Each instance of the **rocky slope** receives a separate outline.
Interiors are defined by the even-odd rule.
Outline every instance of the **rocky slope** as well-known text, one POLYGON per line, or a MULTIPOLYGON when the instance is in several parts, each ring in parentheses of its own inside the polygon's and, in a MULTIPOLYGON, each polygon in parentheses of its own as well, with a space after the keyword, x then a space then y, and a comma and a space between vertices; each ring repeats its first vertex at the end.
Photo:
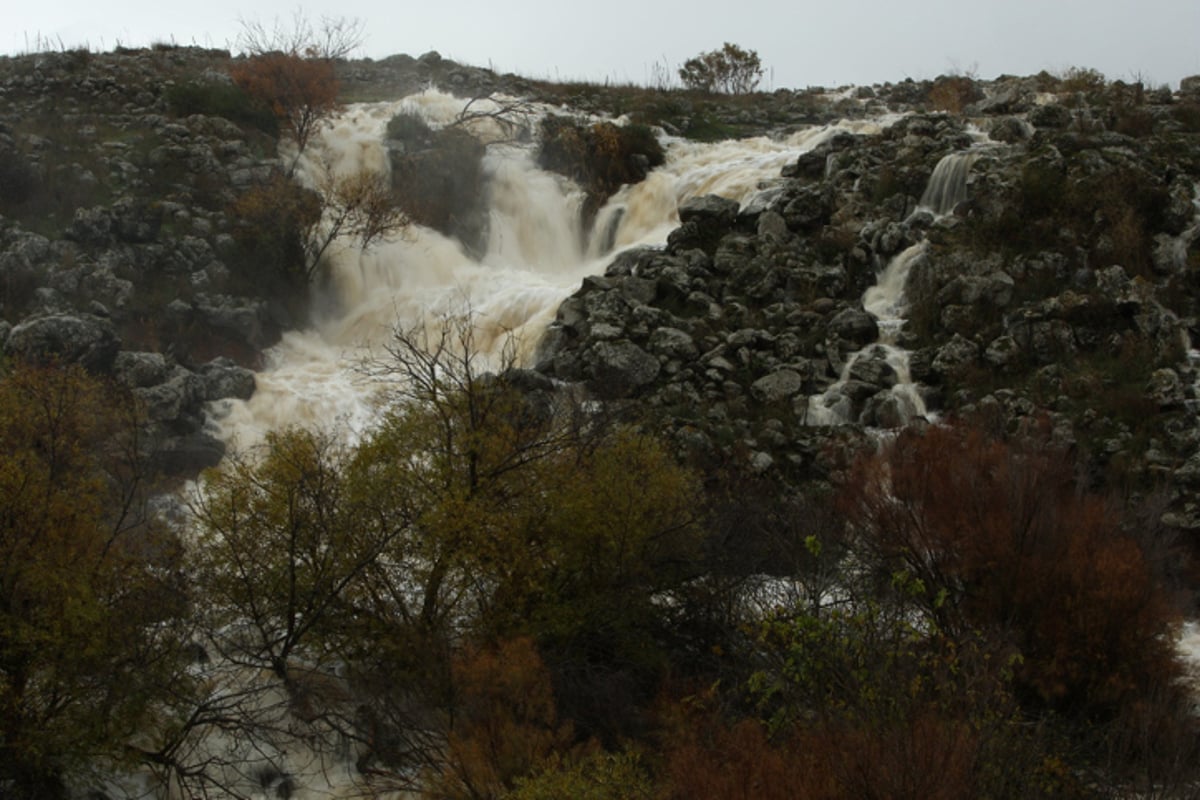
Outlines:
POLYGON ((743 459, 753 470, 782 472, 794 481, 827 478, 840 462, 829 436, 852 436, 864 427, 892 428, 909 421, 892 388, 901 378, 881 347, 867 350, 844 375, 848 358, 880 337, 875 318, 863 310, 863 294, 893 258, 921 241, 909 267, 899 344, 909 351, 912 377, 931 415, 968 417, 995 430, 1042 425, 1083 454, 1097 484, 1137 494, 1166 493, 1165 523, 1200 530, 1195 490, 1200 448, 1196 365, 1192 356, 1200 249, 1200 138, 1196 121, 1196 80, 1186 82, 1182 93, 1142 93, 1135 102, 1119 84, 1094 95, 1044 92, 1035 78, 993 81, 962 114, 911 113, 876 136, 839 135, 786 169, 783 177, 746 208, 712 197, 687 205, 666 249, 624 254, 565 303, 543 346, 539 369, 559 379, 585 382, 600 396, 632 402, 657 414, 685 450, 716 460, 743 459), (832 393, 853 426, 813 429, 810 397, 832 393), (960 185, 941 199, 920 199, 941 161, 959 164, 960 185))
MULTIPOLYGON (((467 97, 502 92, 558 102, 573 110, 620 115, 690 137, 778 134, 846 116, 900 115, 878 135, 838 134, 794 163, 747 208, 711 197, 686 205, 666 248, 625 253, 565 303, 541 347, 538 369, 560 380, 585 382, 596 395, 655 414, 692 456, 744 463, 792 481, 825 480, 846 451, 828 444, 907 422, 912 413, 891 388, 903 379, 881 346, 854 357, 880 337, 877 320, 863 309, 862 296, 893 258, 913 247, 898 345, 911 353, 907 367, 929 415, 966 415, 1001 429, 1028 424, 1046 425, 1086 455, 1096 480, 1143 494, 1167 486, 1170 524, 1200 530, 1197 368, 1189 357, 1200 304, 1197 201, 1200 178, 1200 81, 1191 78, 1176 92, 1107 82, 1090 72, 978 81, 962 76, 837 91, 814 89, 724 99, 625 87, 557 86, 455 64, 432 54, 339 64, 346 100, 397 97, 433 84, 467 97), (852 424, 814 427, 810 398, 822 394, 852 424), (942 198, 920 199, 945 158, 958 176, 942 198)), ((278 291, 239 240, 232 205, 244 189, 278 171, 274 120, 222 97, 230 56, 222 51, 167 48, 107 54, 69 52, 0 59, 0 338, 9 357, 76 360, 125 382, 145 401, 163 466, 184 473, 220 458, 220 444, 204 432, 204 403, 253 392, 252 368, 281 331, 302 322, 303 302, 278 291)))
POLYGON ((275 140, 264 132, 219 116, 185 115, 172 105, 172 91, 182 86, 223 82, 228 54, 184 48, 99 55, 72 51, 0 60, 0 272, 2 276, 0 337, 6 356, 41 361, 80 361, 95 373, 113 374, 145 402, 155 449, 165 469, 186 473, 219 460, 223 447, 203 430, 205 403, 225 397, 247 397, 254 389, 253 374, 247 368, 293 319, 266 298, 254 296, 234 272, 237 255, 227 208, 239 188, 275 169, 275 140))

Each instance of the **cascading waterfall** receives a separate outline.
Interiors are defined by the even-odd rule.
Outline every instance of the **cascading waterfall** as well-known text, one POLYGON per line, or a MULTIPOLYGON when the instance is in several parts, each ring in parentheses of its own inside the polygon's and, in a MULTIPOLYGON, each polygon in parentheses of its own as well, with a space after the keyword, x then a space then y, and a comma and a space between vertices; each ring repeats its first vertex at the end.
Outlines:
POLYGON ((927 244, 923 241, 911 246, 894 257, 880 274, 877 283, 865 292, 862 300, 864 309, 875 318, 879 332, 878 341, 851 355, 843 366, 838 380, 823 393, 809 398, 805 422, 811 425, 835 425, 858 421, 852 382, 868 375, 868 369, 875 380, 862 381, 866 386, 881 381, 889 384, 886 398, 875 410, 876 422, 887 422, 887 428, 902 425, 911 420, 927 416, 925 403, 911 377, 908 352, 895 344, 904 322, 902 314, 905 309, 904 289, 911 266, 925 253, 927 244))
MULTIPOLYGON (((922 241, 897 254, 880 274, 877 283, 865 292, 862 301, 864 310, 875 318, 879 331, 879 340, 851 355, 841 369, 838 380, 821 394, 809 398, 805 419, 809 425, 831 425, 861 422, 888 427, 902 426, 910 420, 929 416, 924 401, 912 380, 908 352, 897 346, 896 341, 903 324, 904 289, 911 266, 924 254, 927 244, 922 241), (864 414, 861 404, 861 390, 880 383, 887 386, 887 397, 864 414)), ((975 148, 945 155, 936 165, 917 207, 941 217, 951 213, 958 205, 968 199, 967 177, 980 152, 975 148)), ((987 144, 986 137, 979 133, 977 145, 987 144)))
MULTIPOLYGON (((475 259, 455 241, 417 225, 405 235, 364 252, 350 246, 336 247, 330 255, 329 291, 335 294, 338 312, 304 330, 290 332, 268 352, 255 395, 248 402, 226 401, 213 411, 218 433, 236 448, 252 447, 269 431, 288 425, 336 428, 354 438, 376 419, 374 392, 357 367, 396 330, 468 309, 482 327, 477 339, 483 357, 497 356, 507 334, 516 336, 522 353, 529 356, 560 304, 588 275, 599 273, 615 252, 635 246, 662 244, 678 222, 678 204, 696 195, 718 194, 745 204, 778 177, 783 166, 838 132, 873 133, 892 123, 894 117, 809 128, 779 142, 765 137, 709 144, 667 139, 667 162, 638 184, 622 188, 599 212, 590 241, 584 241, 580 225, 581 192, 573 183, 536 167, 530 148, 502 143, 505 131, 481 131, 493 140, 484 163, 490 184, 489 236, 486 254, 475 259)), ((398 112, 418 113, 432 126, 450 124, 462 110, 465 101, 431 90, 398 102, 356 105, 326 129, 300 162, 301 177, 315 186, 323 169, 349 175, 360 168, 386 172, 389 162, 383 140, 386 123, 398 112)))
POLYGON ((930 211, 939 216, 951 213, 958 205, 968 199, 967 180, 971 166, 979 155, 975 151, 950 153, 941 159, 935 167, 919 203, 919 207, 930 211))
MULTIPOLYGON (((352 439, 377 420, 375 391, 357 366, 400 327, 405 329, 469 309, 478 327, 476 339, 482 357, 497 356, 509 332, 518 337, 529 356, 560 304, 588 275, 602 271, 615 252, 631 246, 661 244, 678 222, 677 206, 692 196, 715 193, 745 204, 778 177, 783 166, 839 131, 876 132, 889 121, 842 123, 804 131, 782 142, 763 138, 709 145, 669 140, 666 163, 638 185, 622 188, 599 213, 589 242, 580 227, 581 190, 567 180, 537 168, 530 149, 504 143, 499 131, 485 158, 490 201, 487 250, 475 259, 455 241, 420 226, 364 252, 349 245, 334 246, 329 257, 327 314, 308 329, 290 332, 266 354, 267 366, 257 375, 258 389, 250 401, 223 402, 214 412, 220 432, 236 449, 254 446, 267 432, 291 424, 331 430, 352 439)), ((465 102, 431 91, 402 101, 354 107, 328 128, 299 162, 302 179, 319 187, 323 169, 349 175, 362 168, 383 172, 390 167, 382 137, 389 119, 400 111, 420 114, 433 126, 454 121, 465 102)), ((296 741, 243 756, 245 742, 225 741, 220 732, 197 746, 238 763, 245 775, 225 777, 248 796, 266 795, 270 787, 252 777, 268 767, 287 779, 294 797, 359 796, 353 754, 311 750, 296 741)), ((286 705, 268 693, 263 714, 282 714, 277 727, 288 730, 286 705)), ((206 668, 223 674, 229 687, 254 679, 220 663, 206 668)))

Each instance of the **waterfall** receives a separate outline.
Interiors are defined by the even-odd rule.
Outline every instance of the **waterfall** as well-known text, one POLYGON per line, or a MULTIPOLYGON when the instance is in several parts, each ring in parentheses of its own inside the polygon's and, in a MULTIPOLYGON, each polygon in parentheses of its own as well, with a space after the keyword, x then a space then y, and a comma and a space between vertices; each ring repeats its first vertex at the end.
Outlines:
POLYGON ((861 421, 861 401, 868 398, 856 397, 859 384, 874 385, 878 382, 889 384, 874 408, 875 419, 864 420, 885 427, 895 427, 928 415, 924 402, 911 376, 908 352, 895 344, 904 322, 902 314, 905 309, 904 289, 911 266, 925 253, 927 244, 923 241, 906 249, 894 257, 880 274, 875 285, 865 292, 862 301, 864 310, 876 319, 879 332, 879 340, 851 355, 842 369, 838 380, 823 393, 809 397, 805 420, 809 425, 833 425, 861 421))
POLYGON ((967 178, 971 167, 977 157, 977 153, 968 151, 948 154, 941 159, 935 167, 924 192, 918 206, 931 210, 936 216, 951 213, 958 204, 968 199, 967 178))
MULTIPOLYGON (((840 131, 876 133, 891 120, 846 122, 808 129, 782 141, 764 138, 708 144, 666 139, 667 161, 637 185, 623 187, 598 213, 590 236, 581 229, 582 191, 568 180, 537 168, 531 147, 511 144, 484 119, 476 133, 490 143, 483 161, 489 201, 486 251, 473 256, 456 241, 420 225, 364 251, 348 242, 336 242, 328 252, 328 272, 318 307, 329 310, 303 330, 291 331, 265 353, 254 396, 249 401, 223 401, 210 409, 218 432, 235 449, 253 448, 270 431, 294 425, 334 431, 352 441, 378 421, 378 389, 359 366, 390 342, 391 333, 469 309, 478 327, 475 341, 483 358, 498 358, 510 332, 529 355, 562 302, 589 275, 600 273, 616 253, 630 247, 661 244, 679 223, 677 207, 693 196, 714 193, 745 204, 778 182, 782 167, 840 131)), ((290 735, 292 709, 271 679, 218 660, 195 667, 197 677, 211 686, 215 696, 240 697, 247 687, 265 686, 268 691, 246 693, 273 729, 289 734, 279 740, 235 737, 217 731, 189 744, 202 761, 210 754, 237 765, 239 773, 219 776, 245 796, 261 797, 286 790, 296 797, 359 797, 363 791, 349 744, 342 751, 326 742, 307 743, 290 735)), ((391 166, 384 139, 388 121, 399 112, 419 114, 433 127, 453 123, 467 102, 433 90, 400 101, 353 106, 321 132, 298 162, 298 178, 314 189, 326 184, 326 171, 345 176, 365 169, 385 174, 391 166)))
MULTIPOLYGON (((895 119, 848 121, 806 129, 782 141, 765 137, 708 144, 666 138, 666 162, 638 184, 624 187, 598 212, 590 241, 585 241, 580 226, 581 191, 572 182, 536 167, 531 147, 504 143, 486 129, 481 132, 491 143, 483 164, 489 183, 489 235, 486 252, 476 259, 455 241, 420 225, 365 252, 349 245, 331 248, 328 289, 337 299, 324 305, 338 310, 304 330, 292 331, 267 352, 255 395, 248 401, 224 401, 212 410, 217 433, 234 447, 252 447, 270 430, 295 424, 338 429, 353 439, 377 419, 376 391, 357 367, 385 344, 397 326, 405 328, 468 308, 481 327, 477 340, 483 357, 497 357, 508 333, 518 338, 518 350, 529 357, 560 304, 589 275, 600 273, 617 251, 640 245, 661 245, 678 222, 678 205, 693 196, 713 193, 745 203, 778 178, 783 166, 840 131, 875 134, 895 119)), ((467 102, 433 90, 396 102, 355 105, 325 129, 299 163, 301 179, 317 187, 323 169, 345 174, 362 168, 385 172, 390 166, 383 140, 387 122, 400 111, 420 114, 434 127, 452 122, 467 102)))

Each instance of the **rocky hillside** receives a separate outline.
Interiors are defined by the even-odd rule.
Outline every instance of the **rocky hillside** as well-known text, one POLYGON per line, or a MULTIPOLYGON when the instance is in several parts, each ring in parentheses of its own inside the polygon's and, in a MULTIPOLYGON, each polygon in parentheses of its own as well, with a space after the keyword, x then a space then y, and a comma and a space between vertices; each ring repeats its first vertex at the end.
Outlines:
POLYGON ((897 342, 911 352, 910 370, 928 410, 941 417, 968 417, 996 432, 1040 425, 1084 456, 1095 484, 1134 493, 1167 492, 1166 523, 1200 530, 1195 488, 1200 465, 1200 409, 1194 348, 1200 267, 1200 169, 1199 80, 1187 81, 1182 93, 1146 92, 1116 85, 1085 92, 1031 77, 971 86, 980 96, 957 113, 914 111, 875 136, 838 135, 804 156, 747 208, 714 197, 687 204, 666 249, 626 253, 564 304, 543 346, 540 369, 560 379, 586 381, 599 395, 632 401, 660 416, 685 450, 719 462, 740 458, 757 470, 783 473, 793 480, 823 480, 838 468, 840 448, 829 448, 831 429, 810 427, 809 398, 831 390, 852 425, 835 434, 902 425, 906 417, 891 389, 900 379, 881 346, 856 359, 848 381, 839 381, 849 356, 880 338, 875 319, 863 310, 862 296, 889 262, 915 243, 926 243, 909 268, 905 325, 897 342), (942 159, 960 164, 958 196, 920 200, 942 159))
POLYGON ((248 368, 285 327, 297 322, 253 280, 254 264, 242 263, 228 209, 239 190, 276 169, 274 120, 187 114, 188 90, 226 85, 227 53, 172 49, 100 55, 79 51, 0 59, 0 275, 0 333, 7 356, 42 361, 55 359, 81 362, 96 373, 112 373, 145 401, 162 466, 171 471, 189 471, 220 459, 221 444, 202 432, 204 403, 230 396, 247 397, 255 387, 248 368))
MULTIPOLYGON (((712 197, 687 205, 666 249, 626 253, 567 302, 542 347, 541 370, 662 417, 686 452, 714 460, 738 459, 791 480, 825 479, 840 460, 826 442, 906 419, 888 390, 899 378, 880 350, 857 359, 850 381, 838 381, 849 355, 877 340, 879 329, 860 298, 892 258, 916 243, 927 243, 910 270, 902 344, 926 407, 938 415, 972 415, 1000 429, 1044 424, 1085 453, 1096 480, 1142 492, 1169 486, 1171 524, 1200 530, 1200 505, 1191 499, 1200 475, 1196 370, 1189 357, 1200 299, 1196 184, 1200 181, 1200 81, 1191 78, 1176 92, 1108 82, 1088 70, 984 82, 961 76, 836 91, 813 89, 734 98, 594 85, 552 85, 452 63, 431 54, 338 64, 344 100, 394 98, 433 84, 466 97, 500 92, 551 101, 577 111, 612 114, 693 138, 782 134, 836 118, 904 114, 877 135, 838 134, 798 161, 746 209, 712 197), (919 203, 939 162, 955 153, 965 182, 944 209, 919 203), (851 425, 833 430, 808 425, 808 398, 834 387, 851 425)), ((303 323, 305 289, 283 279, 239 226, 235 206, 246 190, 278 173, 278 123, 231 90, 228 53, 184 48, 108 53, 66 52, 0 59, 0 338, 9 357, 78 361, 129 384, 146 403, 163 465, 183 473, 220 458, 220 444, 203 432, 204 402, 253 392, 252 368, 284 329, 303 323)))
MULTIPOLYGON (((605 198, 679 160, 679 137, 781 136, 849 116, 866 121, 816 130, 744 204, 710 195, 684 201, 664 246, 623 251, 561 304, 530 365, 499 377, 475 373, 473 331, 447 319, 440 340, 397 331, 391 376, 411 378, 409 397, 352 447, 322 432, 290 431, 268 440, 260 459, 228 459, 194 498, 189 547, 159 513, 166 504, 137 450, 177 479, 223 458, 205 415, 269 385, 263 354, 286 330, 307 323, 311 288, 329 276, 320 219, 366 220, 359 242, 416 220, 478 252, 487 238, 485 145, 461 119, 439 126, 417 112, 359 119, 385 131, 390 183, 367 170, 301 187, 280 152, 304 141, 293 120, 231 80, 239 65, 224 52, 165 48, 106 54, 68 52, 0 59, 0 311, 4 605, 0 621, 0 795, 48 797, 339 793, 372 796, 412 790, 449 797, 600 797, 593 789, 647 797, 1196 797, 1195 640, 1196 538, 1200 525, 1200 76, 1171 91, 1110 82, 1088 70, 982 82, 962 75, 864 88, 725 97, 626 87, 543 84, 426 56, 338 63, 344 100, 392 98, 433 85, 474 99, 497 91, 554 103, 563 111, 496 136, 540 147, 536 163, 584 184, 574 196, 548 195, 585 227, 605 198)), ((332 62, 286 56, 292 69, 314 67, 332 109, 332 62)))

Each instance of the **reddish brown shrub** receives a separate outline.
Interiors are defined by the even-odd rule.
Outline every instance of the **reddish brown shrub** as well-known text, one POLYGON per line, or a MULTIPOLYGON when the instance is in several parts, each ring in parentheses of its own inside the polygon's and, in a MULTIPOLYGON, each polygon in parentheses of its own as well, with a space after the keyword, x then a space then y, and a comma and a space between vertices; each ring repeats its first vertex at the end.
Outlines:
POLYGON ((888 574, 902 569, 922 584, 924 612, 951 636, 978 629, 1001 636, 1021 653, 1016 682, 1027 701, 1072 715, 1110 715, 1126 702, 1174 679, 1179 672, 1171 631, 1175 618, 1163 590, 1150 573, 1137 541, 1121 530, 1119 513, 1100 498, 1080 492, 1067 454, 1043 441, 999 442, 974 431, 942 427, 904 435, 877 455, 858 464, 847 483, 841 503, 872 562, 888 574))
POLYGON ((235 84, 253 99, 269 106, 286 133, 293 139, 299 151, 303 151, 318 125, 335 111, 339 87, 331 61, 319 58, 306 58, 294 53, 271 52, 246 58, 231 69, 231 76, 235 84))
POLYGON ((530 774, 553 753, 567 751, 573 739, 570 724, 559 722, 549 674, 531 640, 519 638, 467 654, 452 666, 458 698, 453 714, 442 772, 432 778, 433 796, 449 798, 479 798, 496 797, 513 788, 516 779, 530 774))

